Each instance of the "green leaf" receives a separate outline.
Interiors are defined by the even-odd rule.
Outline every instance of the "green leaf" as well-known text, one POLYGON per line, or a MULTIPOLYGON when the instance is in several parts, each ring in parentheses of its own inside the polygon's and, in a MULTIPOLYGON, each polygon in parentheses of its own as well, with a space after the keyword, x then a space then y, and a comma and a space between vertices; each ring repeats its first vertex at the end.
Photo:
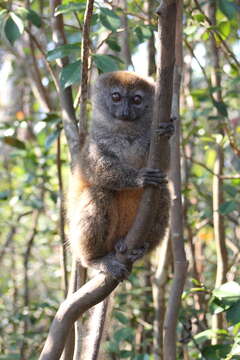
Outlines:
POLYGON ((224 102, 220 102, 214 101, 214 103, 213 101, 214 105, 222 116, 227 117, 228 117, 228 113, 226 104, 224 102))
POLYGON ((142 31, 142 28, 139 26, 138 26, 134 29, 134 33, 135 32, 138 39, 139 43, 141 43, 145 40, 144 39, 142 31))
POLYGON ((32 24, 39 28, 41 27, 42 23, 41 17, 33 10, 32 9, 28 9, 28 14, 27 16, 28 20, 32 22, 32 24))
POLYGON ((106 41, 106 42, 110 49, 114 51, 119 52, 121 51, 121 48, 115 39, 109 39, 107 40, 106 41))
POLYGON ((121 350, 119 353, 120 359, 129 358, 127 359, 131 358, 131 355, 133 355, 133 352, 128 350, 121 350))
POLYGON ((81 74, 81 61, 79 60, 75 62, 65 66, 62 70, 60 76, 60 83, 63 88, 65 88, 72 85, 73 84, 78 83, 80 82, 81 74))
POLYGON ((184 29, 184 33, 187 35, 190 35, 196 33, 199 28, 199 25, 190 25, 192 26, 188 26, 184 29))
POLYGON ((228 0, 218 0, 219 6, 220 9, 223 14, 229 19, 231 19, 235 17, 237 13, 237 8, 235 4, 232 1, 228 0))
POLYGON ((49 149, 51 146, 56 140, 60 133, 60 130, 58 129, 56 130, 47 137, 45 144, 46 149, 49 149))
POLYGON ((71 55, 69 54, 75 52, 80 52, 80 45, 79 43, 77 44, 68 44, 60 46, 59 46, 53 50, 47 52, 47 60, 50 61, 56 60, 56 59, 71 55))
POLYGON ((205 16, 204 14, 197 14, 192 16, 193 18, 194 19, 200 23, 200 22, 204 21, 206 17, 205 16))
POLYGON ((194 340, 198 343, 196 344, 200 344, 206 341, 207 340, 211 340, 215 334, 215 333, 212 329, 208 329, 208 330, 203 331, 194 336, 194 340))
POLYGON ((218 288, 213 290, 213 295, 218 298, 222 299, 227 298, 231 298, 235 299, 235 302, 239 300, 240 300, 240 286, 237 282, 231 281, 222 285, 218 288))
POLYGON ((42 23, 42 21, 39 15, 34 11, 30 9, 25 9, 27 8, 21 7, 19 6, 16 11, 17 14, 24 20, 28 20, 34 25, 39 28, 41 27, 42 23))
POLYGON ((220 32, 222 37, 224 40, 230 35, 231 31, 231 23, 228 21, 224 21, 220 23, 218 27, 219 31, 220 32))
POLYGON ((221 344, 219 345, 214 345, 208 346, 203 349, 202 354, 203 355, 205 360, 221 360, 225 359, 225 358, 231 350, 231 345, 225 344, 227 345, 223 345, 221 344))
POLYGON ((2 141, 7 144, 13 147, 15 147, 19 149, 25 149, 26 147, 25 143, 22 141, 12 136, 6 136, 2 138, 2 141))
POLYGON ((24 27, 22 20, 16 14, 12 13, 10 13, 10 15, 7 20, 4 27, 4 31, 5 35, 9 42, 13 45, 14 43, 21 35, 23 33, 24 27))
POLYGON ((152 32, 150 28, 146 26, 142 26, 141 28, 144 40, 147 40, 151 38, 152 34, 152 32))
POLYGON ((230 324, 231 326, 236 324, 239 323, 240 323, 240 300, 237 302, 227 310, 226 314, 227 316, 227 320, 230 324))
POLYGON ((107 55, 93 54, 95 55, 92 55, 93 60, 96 66, 100 72, 108 72, 115 71, 119 69, 118 65, 114 59, 111 56, 107 55))
POLYGON ((100 7, 100 20, 103 26, 104 26, 108 29, 114 32, 115 31, 121 26, 121 21, 120 17, 111 10, 107 8, 100 7))
POLYGON ((195 89, 191 91, 191 96, 196 99, 200 101, 205 101, 209 100, 209 95, 206 89, 195 89))
POLYGON ((8 199, 10 195, 10 191, 6 190, 7 191, 1 191, 0 194, 0 200, 7 200, 8 199))
POLYGON ((237 194, 239 189, 235 186, 233 186, 229 184, 224 184, 224 186, 223 186, 225 191, 232 197, 235 197, 237 194))
POLYGON ((213 297, 210 302, 209 307, 211 314, 218 314, 223 312, 229 309, 232 304, 231 302, 227 300, 223 300, 216 297, 213 297))
POLYGON ((118 342, 125 341, 132 342, 134 338, 134 330, 131 328, 126 327, 121 329, 117 331, 116 332, 114 335, 114 339, 118 342))
POLYGON ((124 315, 124 313, 117 311, 114 312, 114 317, 121 323, 125 325, 129 323, 129 322, 128 318, 124 315))
POLYGON ((238 208, 238 204, 237 202, 232 200, 233 201, 227 201, 222 204, 221 203, 220 209, 220 213, 223 215, 229 214, 230 213, 238 208))
POLYGON ((69 4, 63 5, 59 5, 55 10, 54 16, 56 16, 62 14, 66 14, 70 12, 79 11, 84 11, 85 9, 85 1, 84 3, 74 2, 70 2, 69 4))

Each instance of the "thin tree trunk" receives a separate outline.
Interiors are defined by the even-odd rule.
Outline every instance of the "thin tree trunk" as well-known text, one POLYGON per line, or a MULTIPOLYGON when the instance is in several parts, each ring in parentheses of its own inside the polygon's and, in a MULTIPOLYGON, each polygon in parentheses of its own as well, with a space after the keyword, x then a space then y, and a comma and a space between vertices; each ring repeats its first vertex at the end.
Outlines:
POLYGON ((158 254, 159 262, 155 274, 152 285, 153 300, 155 312, 154 316, 153 329, 154 334, 153 341, 153 348, 154 360, 163 360, 163 334, 165 311, 166 307, 165 300, 166 286, 168 278, 167 273, 168 269, 167 262, 168 264, 169 253, 170 237, 168 233, 163 240, 158 250, 159 256, 158 254))
MULTIPOLYGON (((223 188, 223 182, 221 178, 224 168, 224 152, 221 144, 217 144, 216 153, 216 158, 214 166, 214 171, 212 187, 213 197, 213 221, 215 242, 216 246, 217 262, 217 269, 215 287, 218 287, 226 281, 226 277, 228 264, 226 244, 224 222, 224 217, 221 215, 220 210, 221 205, 224 201, 223 188)), ((211 36, 211 52, 213 61, 212 80, 212 86, 216 86, 217 90, 213 96, 218 103, 222 102, 221 75, 219 49, 216 43, 214 36, 211 36)), ((223 324, 223 314, 213 315, 212 322, 212 326, 214 330, 222 328, 223 324)), ((216 24, 216 3, 212 1, 209 4, 209 18, 213 26, 216 24)), ((221 124, 221 114, 218 110, 219 121, 218 128, 219 133, 223 135, 223 130, 221 124)), ((218 342, 216 336, 213 340, 214 345, 218 342)))
MULTIPOLYGON (((37 233, 37 227, 40 213, 38 212, 40 211, 35 211, 34 215, 33 216, 33 227, 27 241, 27 245, 26 250, 24 256, 24 307, 26 310, 29 306, 29 262, 34 239, 37 233)), ((29 320, 26 316, 23 321, 23 340, 20 349, 20 359, 22 360, 26 360, 28 359, 27 354, 27 344, 25 338, 29 328, 29 320)))
POLYGON ((62 174, 61 153, 61 133, 59 133, 57 141, 57 156, 56 160, 57 164, 58 186, 59 190, 59 198, 60 202, 59 209, 59 220, 60 236, 61 246, 60 261, 62 272, 63 287, 64 295, 67 296, 68 284, 67 262, 66 243, 65 227, 64 206, 64 194, 63 183, 62 174))
POLYGON ((171 231, 172 249, 174 261, 174 278, 171 290, 164 326, 165 331, 164 335, 163 350, 163 360, 176 360, 176 329, 181 301, 181 297, 185 281, 187 269, 187 262, 184 248, 183 227, 183 213, 181 197, 181 180, 180 157, 180 118, 179 114, 180 92, 180 88, 182 68, 182 1, 179 0, 177 4, 177 18, 176 41, 176 61, 174 75, 173 93, 172 116, 176 118, 176 125, 175 134, 171 146, 171 162, 170 175, 172 191, 171 222, 171 231))

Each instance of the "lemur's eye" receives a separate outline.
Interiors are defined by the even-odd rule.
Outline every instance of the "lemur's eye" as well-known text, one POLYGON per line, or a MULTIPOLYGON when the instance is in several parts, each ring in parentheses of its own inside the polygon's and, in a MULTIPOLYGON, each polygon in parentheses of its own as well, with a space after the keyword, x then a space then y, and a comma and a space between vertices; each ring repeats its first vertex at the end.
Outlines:
POLYGON ((120 102, 122 98, 120 94, 121 93, 115 92, 114 93, 113 92, 111 96, 113 101, 114 102, 120 102))
POLYGON ((135 95, 133 98, 133 103, 137 105, 141 104, 142 102, 142 97, 139 95, 135 95))

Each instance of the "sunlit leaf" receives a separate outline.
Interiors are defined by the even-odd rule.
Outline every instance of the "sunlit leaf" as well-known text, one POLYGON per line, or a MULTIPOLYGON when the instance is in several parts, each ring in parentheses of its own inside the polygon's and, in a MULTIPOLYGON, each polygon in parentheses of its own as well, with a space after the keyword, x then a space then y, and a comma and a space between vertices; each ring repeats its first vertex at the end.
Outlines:
POLYGON ((223 21, 225 22, 221 22, 218 26, 219 31, 221 34, 221 36, 224 40, 230 35, 231 31, 231 23, 228 21, 223 21))
POLYGON ((218 288, 213 290, 213 295, 221 299, 223 298, 227 298, 232 297, 238 300, 239 298, 240 300, 240 286, 237 282, 233 281, 231 281, 222 285, 218 288))

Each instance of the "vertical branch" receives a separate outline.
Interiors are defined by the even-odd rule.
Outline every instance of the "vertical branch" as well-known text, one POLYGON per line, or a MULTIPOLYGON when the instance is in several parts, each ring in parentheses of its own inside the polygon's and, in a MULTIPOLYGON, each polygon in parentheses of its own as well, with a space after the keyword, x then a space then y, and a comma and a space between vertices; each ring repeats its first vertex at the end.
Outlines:
POLYGON ((66 297, 67 293, 68 286, 67 267, 67 263, 66 242, 65 228, 64 207, 64 194, 62 176, 61 154, 61 131, 57 139, 57 156, 56 160, 57 164, 57 171, 58 181, 59 195, 60 203, 59 214, 60 230, 61 250, 60 259, 62 271, 63 285, 64 293, 66 297))
MULTIPOLYGON (((40 211, 35 211, 34 215, 33 216, 33 227, 31 232, 27 241, 27 245, 26 250, 24 254, 24 307, 27 308, 29 307, 29 262, 34 239, 37 233, 37 227, 40 213, 38 212, 40 211)), ((27 360, 26 353, 27 348, 27 344, 25 340, 26 335, 28 331, 29 325, 29 320, 26 316, 23 321, 24 321, 23 326, 23 339, 20 350, 20 359, 23 360, 27 360)))
MULTIPOLYGON (((218 287, 226 281, 226 277, 228 264, 226 244, 224 222, 224 218, 220 213, 220 205, 224 202, 223 187, 223 182, 221 178, 223 174, 224 164, 224 152, 221 144, 217 144, 216 154, 216 158, 214 166, 214 171, 212 187, 213 197, 213 223, 217 257, 217 272, 216 276, 215 287, 218 287)), ((216 93, 212 95, 218 103, 222 102, 221 79, 221 73, 219 51, 214 35, 211 35, 211 43, 213 64, 212 77, 212 83, 217 89, 216 93)), ((214 27, 216 24, 216 3, 212 1, 209 4, 209 18, 214 27)), ((221 313, 213 316, 212 323, 213 329, 216 330, 222 327, 223 318, 221 313)), ((223 130, 221 124, 221 113, 218 110, 219 121, 218 130, 223 136, 223 130)), ((215 338, 212 343, 217 343, 217 339, 215 338)))
MULTIPOLYGON (((35 52, 35 48, 33 40, 31 35, 32 29, 32 25, 30 21, 28 23, 28 34, 30 51, 32 60, 33 70, 33 72, 31 68, 31 71, 32 79, 36 87, 39 97, 38 95, 40 102, 41 102, 43 107, 47 112, 51 111, 52 107, 51 101, 49 95, 48 97, 48 93, 42 84, 41 75, 37 61, 35 52)), ((25 4, 26 8, 30 9, 30 0, 25 0, 25 4)))
POLYGON ((81 74, 81 87, 80 110, 80 124, 79 128, 80 138, 81 143, 83 143, 86 135, 87 129, 87 113, 88 87, 88 70, 89 58, 90 36, 90 28, 91 20, 93 12, 94 0, 87 0, 85 12, 84 17, 83 32, 83 36, 81 52, 81 59, 82 63, 81 74))
POLYGON ((173 140, 171 150, 171 164, 170 173, 172 198, 171 215, 171 231, 172 249, 174 261, 174 278, 171 290, 164 326, 164 342, 163 347, 164 359, 169 360, 176 360, 176 330, 179 310, 181 301, 181 297, 185 282, 187 267, 186 255, 185 255, 183 235, 183 226, 182 217, 183 213, 181 197, 181 180, 180 157, 180 120, 179 111, 180 89, 182 66, 182 1, 179 0, 177 7, 177 18, 176 41, 176 61, 174 75, 172 115, 177 118, 175 135, 173 140))
MULTIPOLYGON (((73 102, 72 94, 70 86, 64 90, 61 89, 61 101, 63 112, 63 121, 65 133, 66 134, 73 164, 77 163, 80 150, 83 145, 87 130, 87 113, 88 85, 88 72, 90 37, 90 27, 93 10, 94 1, 91 0, 87 2, 84 18, 83 33, 83 38, 81 52, 81 60, 82 64, 81 71, 81 84, 80 115, 79 130, 78 127, 73 102)), ((73 325, 69 330, 69 334, 64 352, 61 358, 63 360, 69 360, 78 357, 81 347, 80 334, 81 326, 78 322, 76 325, 76 334, 74 334, 74 329, 73 325), (75 348, 75 355, 74 352, 74 343, 76 343, 75 348)), ((72 265, 70 287, 68 293, 68 297, 83 284, 85 280, 85 271, 76 262, 75 258, 72 258, 72 265)), ((53 15, 52 20, 53 33, 54 39, 57 44, 66 44, 66 39, 64 29, 63 16, 59 15, 55 17, 53 15)), ((61 0, 50 0, 52 12, 54 15, 55 7, 61 4, 61 0)), ((68 59, 64 58, 59 65, 62 67, 68 63, 68 59)), ((63 236, 64 228, 61 231, 63 236)))
POLYGON ((163 360, 163 331, 165 311, 166 306, 165 305, 165 298, 167 279, 168 278, 167 273, 168 266, 167 265, 169 258, 169 234, 166 235, 161 244, 158 250, 159 251, 158 262, 158 266, 154 276, 154 278, 152 286, 153 298, 155 313, 154 321, 153 326, 154 335, 153 342, 153 346, 154 360, 163 360))
MULTIPOLYGON (((148 47, 148 75, 151 76, 156 73, 155 53, 154 35, 152 31, 152 34, 149 40, 147 45, 148 47)), ((154 10, 154 6, 155 2, 152 0, 148 0, 147 2, 147 6, 148 24, 150 25, 154 10)))
MULTIPOLYGON (((73 104, 73 100, 71 87, 67 87, 66 89, 62 89, 60 85, 59 92, 60 90, 60 98, 62 111, 63 123, 64 129, 68 144, 71 156, 71 159, 73 163, 77 162, 80 149, 80 141, 79 137, 77 121, 75 112, 73 104)), ((61 4, 61 0, 50 0, 51 16, 52 29, 53 33, 53 38, 56 44, 57 45, 61 45, 66 43, 66 39, 64 31, 64 24, 62 15, 54 16, 55 8, 61 4)), ((68 63, 68 58, 62 58, 59 64, 61 68, 68 63)))
POLYGON ((114 2, 117 7, 121 7, 124 11, 124 13, 120 16, 121 20, 121 24, 124 31, 120 32, 118 35, 119 41, 121 48, 121 57, 124 61, 126 70, 130 64, 131 66, 132 62, 130 49, 129 42, 129 35, 128 18, 127 14, 128 2, 125 0, 118 0, 114 2))
MULTIPOLYGON (((167 0, 162 2, 157 11, 159 18, 159 30, 161 25, 161 34, 159 31, 159 41, 161 45, 161 51, 159 61, 156 85, 155 98, 151 142, 147 167, 152 168, 156 168, 164 173, 168 170, 170 153, 168 137, 158 137, 157 130, 162 122, 170 121, 171 115, 172 92, 173 82, 173 73, 175 58, 175 36, 176 14, 176 0, 167 0)), ((144 244, 145 240, 154 218, 154 214, 155 204, 157 200, 155 189, 149 186, 144 191, 141 201, 139 210, 133 225, 126 236, 126 243, 129 249, 139 247, 144 244)))

